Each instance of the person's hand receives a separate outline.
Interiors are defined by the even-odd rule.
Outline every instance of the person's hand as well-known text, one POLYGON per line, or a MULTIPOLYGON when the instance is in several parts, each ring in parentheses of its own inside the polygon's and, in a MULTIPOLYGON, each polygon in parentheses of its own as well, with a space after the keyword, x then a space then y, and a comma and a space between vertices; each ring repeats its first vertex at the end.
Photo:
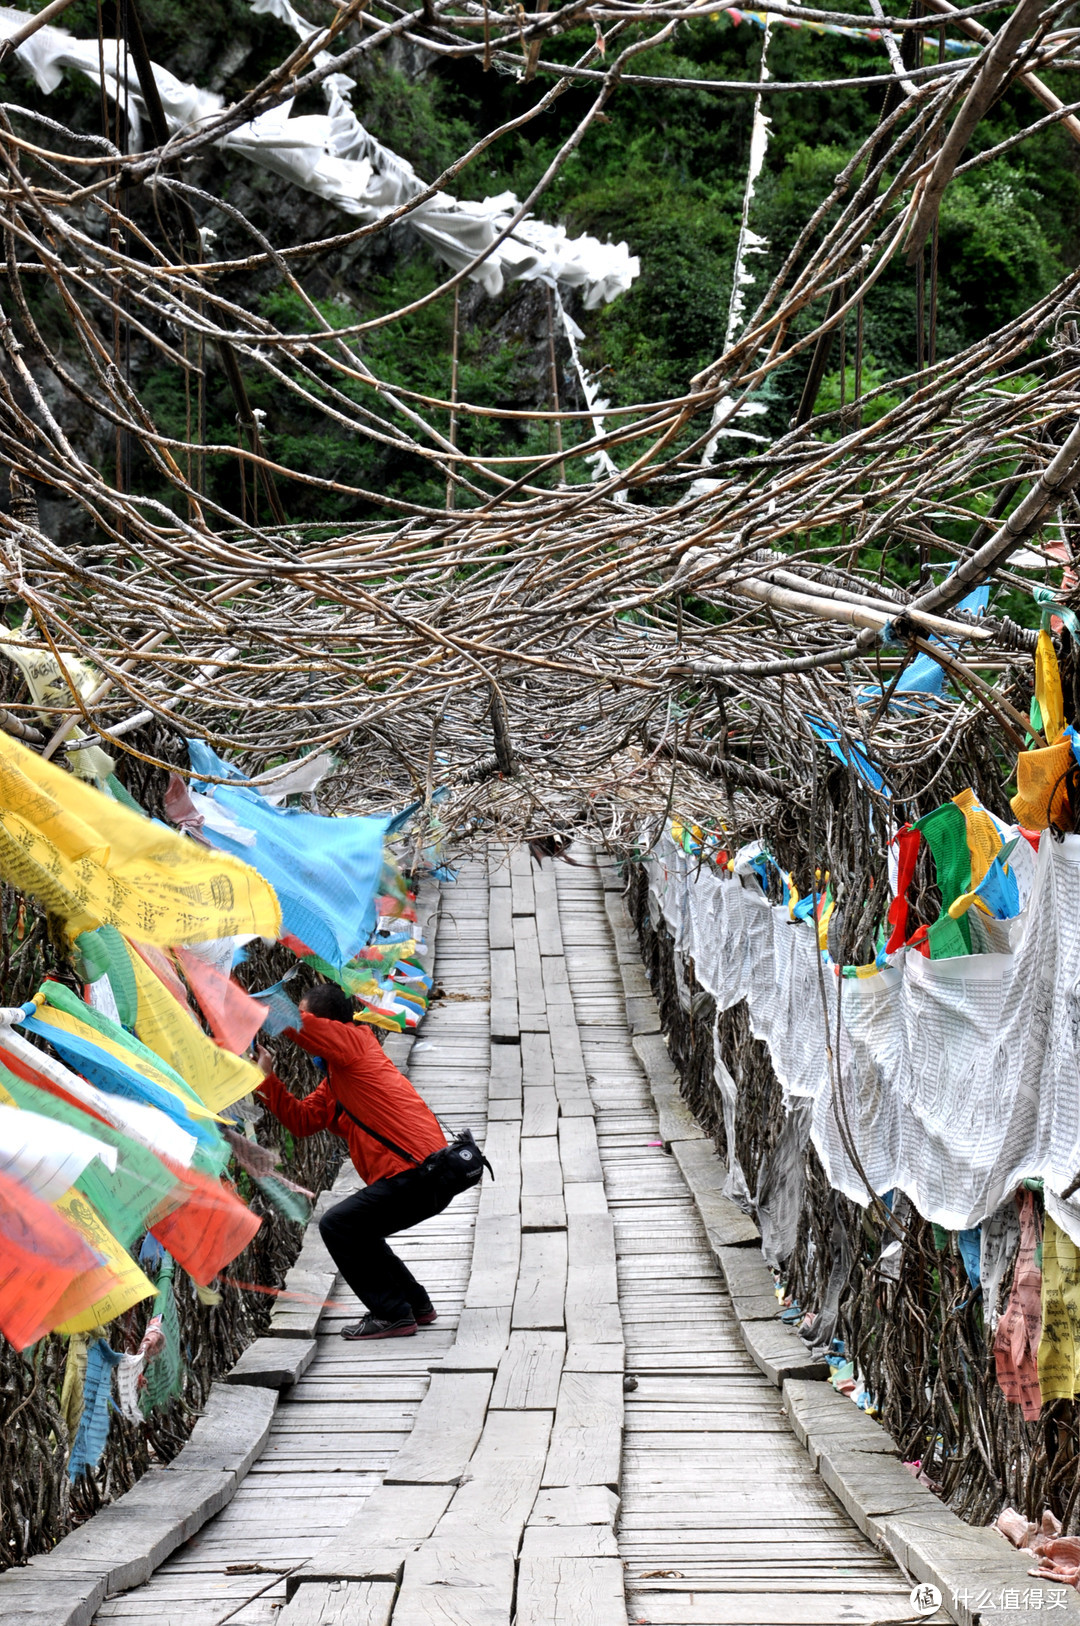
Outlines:
POLYGON ((269 1075, 274 1071, 274 1058, 264 1045, 260 1044, 256 1047, 255 1060, 257 1065, 265 1077, 269 1075))

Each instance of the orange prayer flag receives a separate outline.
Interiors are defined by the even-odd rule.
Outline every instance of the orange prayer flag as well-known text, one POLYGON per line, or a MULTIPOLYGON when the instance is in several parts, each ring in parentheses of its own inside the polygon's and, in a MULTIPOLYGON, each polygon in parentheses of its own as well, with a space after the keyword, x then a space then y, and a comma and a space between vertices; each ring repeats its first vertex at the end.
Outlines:
POLYGON ((0 1175, 0 1332, 18 1351, 39 1340, 62 1319, 59 1307, 64 1300, 76 1310, 86 1309, 94 1300, 96 1289, 93 1278, 98 1258, 87 1243, 64 1217, 9 1176, 0 1175))

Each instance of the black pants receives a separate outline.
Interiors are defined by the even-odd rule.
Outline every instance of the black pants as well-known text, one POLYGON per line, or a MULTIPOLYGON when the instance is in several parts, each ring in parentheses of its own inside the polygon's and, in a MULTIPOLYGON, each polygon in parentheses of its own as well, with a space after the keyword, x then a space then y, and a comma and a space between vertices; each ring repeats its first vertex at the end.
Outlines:
POLYGON ((320 1233, 334 1261, 351 1290, 375 1316, 392 1322, 425 1311, 430 1301, 427 1292, 385 1242, 385 1237, 413 1226, 447 1208, 455 1193, 427 1171, 407 1170, 392 1177, 380 1179, 329 1209, 319 1223, 320 1233))

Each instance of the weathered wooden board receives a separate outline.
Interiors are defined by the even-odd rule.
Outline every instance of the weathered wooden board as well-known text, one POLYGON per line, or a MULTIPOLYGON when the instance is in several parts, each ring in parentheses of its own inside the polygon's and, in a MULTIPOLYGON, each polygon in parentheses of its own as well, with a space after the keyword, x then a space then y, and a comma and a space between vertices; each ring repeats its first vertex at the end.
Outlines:
POLYGON ((535 901, 533 885, 534 864, 532 856, 527 847, 518 846, 512 849, 510 855, 510 873, 514 915, 533 915, 535 911, 535 901))
POLYGON ((534 869, 533 877, 534 900, 539 944, 542 956, 562 958, 563 942, 555 877, 553 871, 542 866, 539 870, 534 869))
POLYGON ((489 945, 492 950, 512 949, 514 945, 510 887, 496 887, 491 890, 489 908, 489 945))
MULTIPOLYGON (((555 1136, 558 1132, 559 1102, 555 1093, 552 1074, 552 1082, 542 1084, 525 1084, 523 1094, 522 1133, 526 1136, 555 1136)), ((540 1035, 525 1035, 524 1037, 545 1037, 540 1035)))
POLYGON ((529 1521, 530 1528, 547 1525, 562 1525, 577 1526, 592 1524, 613 1526, 619 1509, 619 1497, 610 1487, 602 1485, 544 1488, 538 1493, 529 1521))
POLYGON ((584 1557, 526 1556, 523 1552, 518 1577, 516 1626, 628 1626, 622 1566, 616 1557, 584 1557))
POLYGON ((281 1626, 389 1626, 396 1588, 393 1583, 331 1581, 304 1584, 278 1616, 281 1626))
POLYGON ((466 1308, 489 1308, 513 1304, 518 1284, 521 1236, 519 1219, 516 1214, 498 1215, 480 1212, 476 1220, 474 1251, 474 1264, 465 1298, 466 1308))
POLYGON ((428 1391, 419 1409, 412 1433, 392 1463, 385 1483, 426 1485, 451 1483, 460 1478, 480 1438, 493 1382, 489 1372, 433 1372, 428 1391))
POLYGON ((563 1174, 560 1156, 560 1139, 555 1136, 527 1136, 523 1134, 521 1144, 521 1189, 523 1195, 534 1195, 563 1194, 563 1174))
POLYGON ((552 1055, 552 1038, 548 1032, 524 1032, 521 1036, 520 1054, 522 1079, 525 1086, 554 1086, 555 1073, 552 1055))
POLYGON ((480 1443, 457 1492, 431 1538, 448 1549, 517 1552, 523 1530, 535 1502, 552 1427, 552 1413, 544 1411, 508 1412, 490 1411, 480 1443))
POLYGON ((511 1334, 508 1347, 498 1369, 490 1403, 492 1408, 513 1411, 536 1410, 555 1411, 566 1348, 566 1338, 564 1332, 541 1330, 518 1330, 511 1334))
POLYGON ((522 1030, 547 1031, 547 1007, 535 918, 531 915, 515 915, 513 921, 518 1003, 522 1030))
POLYGON ((515 1566, 513 1553, 478 1550, 466 1551, 431 1542, 407 1559, 394 1614, 395 1626, 508 1626, 515 1582, 515 1566))
POLYGON ((521 1264, 513 1310, 512 1326, 516 1329, 560 1329, 564 1327, 564 1310, 567 1268, 565 1231, 527 1233, 521 1236, 521 1264))
MULTIPOLYGON (((429 1537, 450 1504, 453 1485, 383 1484, 364 1501, 359 1512, 291 1580, 291 1587, 315 1580, 396 1580, 405 1556, 429 1537)), ((289 1518, 295 1517, 296 1507, 290 1507, 289 1518)))
POLYGON ((520 1031, 518 1009, 515 958, 513 949, 491 950, 490 959, 491 974, 490 1027, 492 1041, 516 1039, 520 1031))
MULTIPOLYGON (((487 889, 504 887, 508 889, 511 885, 510 854, 508 848, 493 844, 487 849, 487 889)), ((455 886, 455 897, 459 896, 459 888, 455 886)))
POLYGON ((589 1524, 554 1526, 547 1524, 535 1525, 531 1523, 525 1529, 521 1553, 522 1557, 579 1558, 619 1558, 619 1549, 612 1524, 593 1523, 589 1524))
POLYGON ((461 1310, 454 1344, 432 1365, 440 1370, 489 1371, 494 1373, 506 1349, 510 1335, 511 1305, 505 1304, 498 1306, 467 1306, 461 1310))
POLYGON ((622 1379, 618 1373, 563 1371, 554 1426, 542 1483, 545 1487, 605 1484, 617 1490, 620 1482, 624 1401, 622 1379))
POLYGON ((594 1120, 585 1116, 569 1117, 560 1120, 558 1133, 563 1179, 566 1184, 582 1182, 600 1182, 603 1178, 594 1120))
POLYGON ((566 1209, 563 1192, 538 1195, 523 1195, 521 1201, 521 1220, 522 1230, 564 1230, 566 1226, 566 1209))

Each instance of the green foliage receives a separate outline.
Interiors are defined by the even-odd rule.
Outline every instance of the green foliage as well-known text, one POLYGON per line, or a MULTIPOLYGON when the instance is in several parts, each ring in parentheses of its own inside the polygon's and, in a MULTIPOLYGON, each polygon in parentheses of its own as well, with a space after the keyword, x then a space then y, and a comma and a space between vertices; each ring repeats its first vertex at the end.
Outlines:
MULTIPOLYGON (((842 404, 850 405, 856 400, 856 364, 845 355, 843 402, 841 398, 841 375, 839 369, 825 376, 817 398, 816 412, 822 414, 838 410, 842 404)), ((898 392, 886 391, 865 402, 861 409, 860 420, 864 427, 876 422, 901 403, 902 397, 898 392)), ((888 371, 877 363, 872 354, 864 352, 860 381, 860 399, 881 388, 888 381, 888 371)), ((829 430, 822 436, 826 439, 835 438, 836 431, 829 430)))
MULTIPOLYGON (((572 311, 586 331, 582 357, 615 404, 674 397, 723 347, 748 154, 753 96, 691 87, 682 91, 624 82, 535 209, 573 232, 626 241, 642 266, 632 290, 599 312, 572 311)), ((1080 256, 1080 165, 1068 136, 1056 127, 952 181, 940 218, 935 344, 939 357, 971 344, 1046 292, 1080 256)), ((748 313, 881 111, 882 89, 818 89, 819 80, 887 73, 882 45, 776 27, 769 48, 774 78, 805 81, 797 92, 767 98, 772 138, 750 218, 767 251, 748 262, 757 283, 746 292, 748 313)), ((469 61, 435 58, 422 72, 405 55, 364 61, 354 98, 358 114, 375 136, 430 181, 491 129, 534 105, 543 77, 528 85, 469 61)), ((230 99, 250 89, 295 41, 288 28, 241 0, 200 0, 197 30, 185 0, 140 0, 152 57, 230 99)), ((266 411, 270 453, 321 477, 414 502, 442 502, 443 489, 420 454, 358 439, 281 387, 252 377, 252 401, 266 411)), ((550 395, 538 334, 514 316, 514 291, 497 300, 463 299, 459 380, 460 396, 492 408, 543 408, 550 395)), ((321 314, 336 328, 378 316, 431 291, 446 272, 404 231, 350 274, 320 265, 300 267, 321 314)), ((452 181, 460 198, 530 192, 591 105, 593 88, 565 88, 546 112, 485 151, 452 181)), ((449 390, 452 305, 445 297, 395 324, 349 340, 350 354, 391 384, 445 400, 449 390)), ((752 82, 757 76, 764 34, 748 20, 738 27, 721 11, 680 26, 673 39, 633 60, 631 74, 752 82)), ((916 368, 914 271, 898 262, 885 273, 864 306, 863 392, 916 368)), ((38 96, 20 66, 0 68, 4 95, 87 129, 100 129, 100 94, 75 74, 51 97, 38 96)), ((458 423, 459 445, 489 457, 549 451, 547 426, 493 418, 458 423)), ((163 430, 183 437, 191 409, 182 378, 152 357, 136 378, 141 394, 163 430)), ((758 398, 768 411, 747 426, 766 435, 785 431, 809 361, 805 351, 768 380, 758 398)), ((1022 86, 1013 85, 978 127, 968 158, 1029 125, 1037 111, 1022 86)), ((284 327, 310 328, 310 316, 291 292, 265 282, 230 291, 284 327)), ((360 516, 367 505, 346 495, 289 489, 289 513, 299 519, 360 516)), ((207 386, 208 436, 219 444, 236 443, 235 407, 211 356, 207 386)), ((386 410, 367 385, 326 365, 302 386, 324 402, 337 390, 349 403, 386 410)), ((209 190, 255 185, 246 160, 217 157, 209 190)), ((98 0, 76 0, 62 24, 84 38, 98 31, 98 0)), ((209 473, 215 496, 238 502, 237 465, 213 459, 209 473)), ((592 42, 592 29, 582 28, 545 47, 545 55, 571 62, 592 42)), ((816 410, 835 410, 840 405, 840 357, 836 345, 816 410)), ((854 393, 854 321, 848 319, 843 393, 854 393)), ((894 390, 864 407, 864 423, 875 421, 899 399, 894 390)), ((801 314, 793 338, 821 319, 820 303, 801 314)), ((103 0, 105 32, 116 31, 115 0, 103 0)), ((152 469, 141 467, 143 489, 162 495, 152 469)), ((295 111, 322 111, 322 98, 314 92, 295 111)), ((63 314, 49 306, 50 334, 62 332, 63 314)), ((314 21, 330 15, 324 0, 309 0, 314 21)), ((1051 85, 1068 101, 1073 87, 1049 74, 1051 85)), ((414 428, 404 410, 393 421, 412 435, 414 428)), ((274 185, 255 199, 276 208, 274 185)), ((448 432, 448 413, 434 411, 437 428, 448 432)))

